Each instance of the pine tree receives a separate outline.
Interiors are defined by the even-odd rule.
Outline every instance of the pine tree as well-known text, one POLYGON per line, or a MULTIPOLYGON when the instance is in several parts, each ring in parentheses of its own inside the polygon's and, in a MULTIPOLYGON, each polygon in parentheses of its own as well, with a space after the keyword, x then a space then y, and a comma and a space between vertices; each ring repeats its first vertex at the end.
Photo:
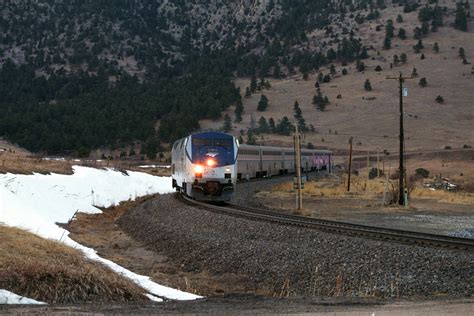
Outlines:
POLYGON ((462 31, 467 31, 467 26, 468 16, 463 7, 461 3, 458 3, 455 17, 455 28, 462 31))
POLYGON ((255 75, 253 75, 251 79, 250 87, 250 91, 251 93, 255 93, 257 90, 257 79, 255 75))
POLYGON ((244 111, 244 107, 240 98, 237 101, 235 111, 235 118, 234 122, 238 123, 242 121, 242 115, 244 111))
POLYGON ((257 111, 265 111, 268 105, 268 98, 264 95, 262 94, 259 102, 258 103, 257 107, 257 111))
POLYGON ((370 79, 366 79, 365 83, 364 84, 364 89, 367 91, 371 91, 372 89, 371 84, 369 80, 370 79))
POLYGON ((437 42, 435 42, 433 46, 433 51, 436 53, 440 52, 439 51, 439 47, 437 42))
POLYGON ((387 22, 385 29, 386 29, 386 38, 392 38, 394 35, 394 29, 393 22, 390 18, 387 22))
POLYGON ((438 95, 435 100, 436 102, 442 104, 440 103, 444 103, 444 98, 440 95, 438 95))
POLYGON ((391 38, 387 36, 386 36, 384 40, 383 47, 386 51, 387 50, 391 48, 391 38))
POLYGON ((273 118, 269 118, 268 123, 269 127, 269 131, 273 133, 274 131, 275 133, 276 127, 275 122, 273 118))
POLYGON ((412 72, 411 76, 413 77, 417 77, 418 75, 417 70, 414 66, 412 72))
POLYGON ((230 132, 228 131, 232 130, 232 122, 230 116, 226 113, 224 117, 224 120, 222 128, 221 128, 223 132, 230 132))
POLYGON ((398 37, 403 40, 405 40, 407 38, 406 33, 406 31, 402 28, 400 28, 398 33, 398 37))
POLYGON ((250 88, 248 87, 246 87, 245 96, 247 98, 249 98, 251 95, 252 94, 250 88))
POLYGON ((259 126, 258 128, 258 132, 263 133, 267 133, 269 129, 269 126, 265 117, 261 116, 258 122, 259 126))
POLYGON ((419 84, 420 86, 424 88, 425 87, 427 86, 427 81, 425 77, 424 77, 420 79, 419 84))
POLYGON ((293 126, 289 120, 288 117, 284 116, 277 126, 276 129, 279 134, 286 135, 290 135, 293 130, 293 126))
POLYGON ((458 51, 458 56, 460 59, 464 59, 466 58, 465 53, 465 51, 463 47, 460 47, 458 51))
POLYGON ((333 76, 336 72, 335 65, 333 64, 331 64, 330 67, 330 72, 333 76))
POLYGON ((404 53, 403 52, 400 56, 400 60, 403 64, 407 63, 407 55, 404 53))
POLYGON ((380 65, 378 65, 375 67, 375 71, 379 72, 383 70, 382 69, 380 65))
POLYGON ((297 100, 296 99, 294 105, 293 110, 293 114, 295 118, 295 119, 299 120, 302 116, 302 112, 299 106, 299 104, 297 100))
POLYGON ((323 111, 325 110, 327 103, 320 90, 321 89, 317 89, 317 91, 315 95, 313 96, 313 100, 312 102, 316 107, 318 110, 323 111))
POLYGON ((250 145, 254 145, 256 144, 256 140, 254 136, 253 131, 252 129, 249 129, 247 133, 247 144, 250 145))
POLYGON ((393 58, 393 63, 396 67, 397 66, 399 62, 399 58, 398 55, 394 55, 393 58))
POLYGON ((343 68, 342 71, 342 75, 347 75, 348 72, 346 68, 343 68))
POLYGON ((403 18, 399 13, 396 20, 398 24, 399 23, 402 23, 403 22, 403 18))

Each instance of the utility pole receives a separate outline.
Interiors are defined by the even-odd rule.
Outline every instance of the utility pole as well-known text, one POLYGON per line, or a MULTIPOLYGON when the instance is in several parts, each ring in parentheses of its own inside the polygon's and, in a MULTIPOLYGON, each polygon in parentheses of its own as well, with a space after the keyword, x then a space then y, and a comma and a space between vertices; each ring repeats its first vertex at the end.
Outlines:
POLYGON ((370 174, 370 155, 368 150, 367 153, 367 172, 368 172, 367 176, 367 180, 369 180, 370 174))
POLYGON ((377 147, 377 177, 378 179, 380 175, 379 170, 380 154, 379 156, 380 152, 379 147, 377 147))
POLYGON ((400 114, 399 123, 399 179, 399 205, 405 205, 406 201, 405 200, 405 193, 404 178, 405 174, 404 163, 404 138, 403 115, 403 82, 408 79, 413 79, 413 77, 403 77, 401 71, 398 77, 387 77, 387 79, 398 80, 399 82, 399 110, 400 114))
POLYGON ((352 147, 353 137, 351 136, 349 140, 350 147, 349 154, 349 165, 348 182, 347 190, 349 193, 350 189, 350 184, 352 168, 352 147))
POLYGON ((300 136, 297 123, 296 125, 295 123, 294 145, 295 149, 295 163, 296 179, 295 183, 297 191, 296 202, 297 206, 297 210, 302 210, 302 189, 301 168, 301 157, 300 136))

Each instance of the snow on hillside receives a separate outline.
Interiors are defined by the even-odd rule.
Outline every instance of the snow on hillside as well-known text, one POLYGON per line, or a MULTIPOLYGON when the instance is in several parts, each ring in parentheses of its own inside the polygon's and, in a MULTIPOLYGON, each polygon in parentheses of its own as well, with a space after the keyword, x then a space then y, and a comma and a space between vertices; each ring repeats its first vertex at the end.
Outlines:
POLYGON ((143 173, 127 171, 127 174, 109 169, 103 170, 85 167, 73 166, 74 174, 70 175, 53 174, 49 175, 36 174, 32 175, 18 175, 9 173, 0 175, 0 223, 25 229, 42 237, 61 241, 68 245, 83 251, 88 258, 105 264, 115 271, 129 278, 152 294, 165 298, 186 300, 199 298, 199 296, 162 286, 151 281, 149 277, 138 275, 106 259, 99 257, 93 249, 82 246, 71 239, 67 231, 59 227, 56 223, 64 223, 70 220, 76 211, 88 213, 101 213, 100 209, 92 205, 107 207, 126 200, 149 194, 173 192, 170 177, 158 177, 143 173))
POLYGON ((28 298, 21 296, 6 290, 0 289, 0 305, 5 304, 10 304, 14 305, 21 304, 45 305, 46 303, 38 301, 28 298))

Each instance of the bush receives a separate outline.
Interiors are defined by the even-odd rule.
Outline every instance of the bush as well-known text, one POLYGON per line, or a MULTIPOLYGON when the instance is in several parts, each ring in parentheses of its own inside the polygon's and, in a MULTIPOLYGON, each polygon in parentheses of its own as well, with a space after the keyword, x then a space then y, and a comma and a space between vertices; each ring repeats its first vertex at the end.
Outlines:
POLYGON ((447 145, 443 148, 447 150, 449 150, 453 148, 449 145, 447 145))
POLYGON ((429 171, 427 169, 421 168, 417 168, 415 171, 416 175, 424 178, 428 178, 429 174, 429 171))
POLYGON ((369 172, 369 179, 372 179, 377 178, 377 171, 379 174, 379 176, 383 176, 383 173, 381 169, 373 168, 371 168, 369 172))

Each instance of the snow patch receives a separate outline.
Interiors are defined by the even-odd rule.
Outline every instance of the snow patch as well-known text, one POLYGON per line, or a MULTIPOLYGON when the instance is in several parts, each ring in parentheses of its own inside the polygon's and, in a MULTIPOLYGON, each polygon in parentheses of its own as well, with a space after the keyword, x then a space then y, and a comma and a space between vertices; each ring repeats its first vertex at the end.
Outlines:
POLYGON ((18 305, 23 304, 28 305, 32 304, 37 305, 46 305, 46 303, 44 302, 36 301, 36 300, 24 297, 11 292, 3 289, 0 289, 0 305, 10 304, 14 305, 18 305))
POLYGON ((108 207, 122 201, 149 194, 173 192, 170 177, 159 177, 139 172, 127 171, 126 174, 109 169, 104 170, 78 166, 73 166, 74 175, 64 175, 56 174, 44 175, 40 174, 26 175, 6 174, 0 176, 0 223, 21 228, 45 238, 61 241, 67 245, 80 250, 90 259, 103 263, 116 272, 128 278, 154 295, 171 299, 184 300, 190 300, 200 298, 199 296, 163 286, 151 281, 149 277, 136 274, 112 262, 97 255, 95 250, 83 246, 68 237, 69 232, 59 227, 56 223, 64 223, 69 221, 77 211, 88 213, 101 213, 100 209, 94 206, 108 207))

